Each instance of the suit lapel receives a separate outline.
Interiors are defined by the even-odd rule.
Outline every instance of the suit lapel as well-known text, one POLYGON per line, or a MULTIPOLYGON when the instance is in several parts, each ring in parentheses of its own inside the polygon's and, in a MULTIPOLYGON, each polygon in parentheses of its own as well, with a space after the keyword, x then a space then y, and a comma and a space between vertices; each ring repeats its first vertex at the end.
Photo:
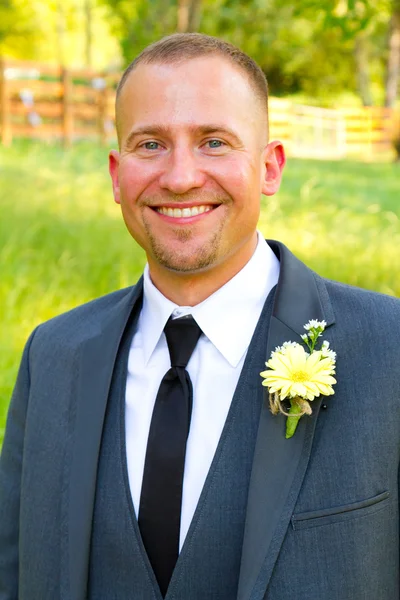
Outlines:
POLYGON ((98 335, 87 340, 82 347, 76 408, 75 433, 70 477, 69 481, 70 487, 68 513, 68 531, 69 599, 74 600, 84 600, 86 592, 93 510, 96 485, 97 469, 104 419, 108 396, 115 361, 122 335, 133 309, 140 305, 142 294, 142 282, 140 281, 131 292, 110 310, 109 316, 98 335))
MULTIPOLYGON (((294 508, 307 466, 310 454, 321 399, 315 399, 312 405, 313 415, 300 420, 295 435, 288 441, 285 437, 285 416, 273 416, 269 411, 267 393, 265 388, 265 401, 262 408, 250 482, 241 567, 237 600, 261 600, 264 596, 294 508)), ((266 361, 273 349, 287 341, 300 341, 299 335, 304 332, 303 325, 311 319, 325 320, 328 326, 334 322, 332 310, 328 298, 319 291, 315 275, 284 246, 276 242, 267 241, 280 261, 280 275, 269 329, 266 361)))

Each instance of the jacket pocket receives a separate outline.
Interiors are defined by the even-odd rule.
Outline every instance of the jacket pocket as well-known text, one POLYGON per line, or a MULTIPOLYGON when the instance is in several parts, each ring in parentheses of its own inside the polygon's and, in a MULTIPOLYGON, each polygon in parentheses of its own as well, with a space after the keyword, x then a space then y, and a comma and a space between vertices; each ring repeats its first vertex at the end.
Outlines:
POLYGON ((371 498, 361 501, 331 508, 294 514, 291 519, 292 526, 294 530, 298 530, 308 528, 317 527, 347 520, 366 516, 385 508, 389 503, 389 491, 386 491, 371 498))

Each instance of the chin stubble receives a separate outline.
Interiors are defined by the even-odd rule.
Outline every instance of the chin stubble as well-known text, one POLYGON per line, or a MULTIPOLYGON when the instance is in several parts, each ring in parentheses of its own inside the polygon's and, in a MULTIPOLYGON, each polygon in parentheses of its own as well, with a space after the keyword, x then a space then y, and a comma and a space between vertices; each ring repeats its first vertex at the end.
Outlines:
POLYGON ((182 246, 182 252, 176 251, 161 243, 152 233, 150 228, 146 222, 143 222, 149 239, 154 259, 161 265, 176 272, 187 273, 202 270, 210 266, 216 262, 219 248, 222 229, 222 223, 219 229, 207 243, 197 251, 195 255, 188 257, 185 251, 184 244, 189 243, 195 234, 192 229, 177 229, 173 231, 176 239, 182 246))

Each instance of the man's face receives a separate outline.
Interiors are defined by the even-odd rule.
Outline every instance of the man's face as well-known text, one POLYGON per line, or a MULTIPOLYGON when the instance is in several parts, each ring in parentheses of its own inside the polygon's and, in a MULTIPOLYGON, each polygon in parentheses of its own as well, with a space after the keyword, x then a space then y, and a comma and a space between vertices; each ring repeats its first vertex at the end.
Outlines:
POLYGON ((132 236, 145 249, 151 273, 162 270, 185 273, 196 273, 230 264, 237 272, 249 260, 256 244, 256 227, 259 215, 260 193, 271 195, 278 189, 284 162, 283 150, 279 142, 267 143, 266 115, 245 75, 223 58, 213 56, 194 59, 179 64, 167 65, 156 64, 140 65, 130 74, 122 90, 117 107, 121 152, 110 152, 110 173, 112 178, 115 201, 120 204, 125 222, 132 236))

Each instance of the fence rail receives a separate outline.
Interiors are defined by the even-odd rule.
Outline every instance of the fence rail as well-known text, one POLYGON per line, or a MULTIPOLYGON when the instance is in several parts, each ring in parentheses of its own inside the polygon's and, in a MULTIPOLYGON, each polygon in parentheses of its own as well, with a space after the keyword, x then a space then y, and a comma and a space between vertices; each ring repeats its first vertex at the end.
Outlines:
POLYGON ((301 157, 328 158, 360 157, 369 160, 385 159, 389 160, 395 157, 393 141, 400 136, 400 113, 392 109, 380 107, 368 107, 328 109, 299 105, 277 98, 270 98, 271 132, 272 137, 280 139, 284 142, 289 155, 301 157))
POLYGON ((118 79, 118 75, 107 75, 87 70, 71 70, 60 67, 31 62, 0 59, 0 139, 3 144, 9 144, 14 137, 51 138, 61 139, 67 145, 78 139, 85 138, 95 138, 104 143, 115 136, 114 115, 114 98, 118 79))
MULTIPOLYGON (((74 70, 40 63, 0 58, 0 142, 9 145, 14 137, 23 137, 62 140, 66 146, 79 139, 96 139, 105 145, 115 138, 114 106, 115 96, 119 75, 101 73, 88 70, 74 70)), ((323 158, 339 158, 356 155, 369 159, 394 157, 393 138, 400 136, 400 112, 378 107, 327 109, 298 105, 286 99, 270 98, 271 137, 283 140, 289 155, 295 156, 323 158)))

